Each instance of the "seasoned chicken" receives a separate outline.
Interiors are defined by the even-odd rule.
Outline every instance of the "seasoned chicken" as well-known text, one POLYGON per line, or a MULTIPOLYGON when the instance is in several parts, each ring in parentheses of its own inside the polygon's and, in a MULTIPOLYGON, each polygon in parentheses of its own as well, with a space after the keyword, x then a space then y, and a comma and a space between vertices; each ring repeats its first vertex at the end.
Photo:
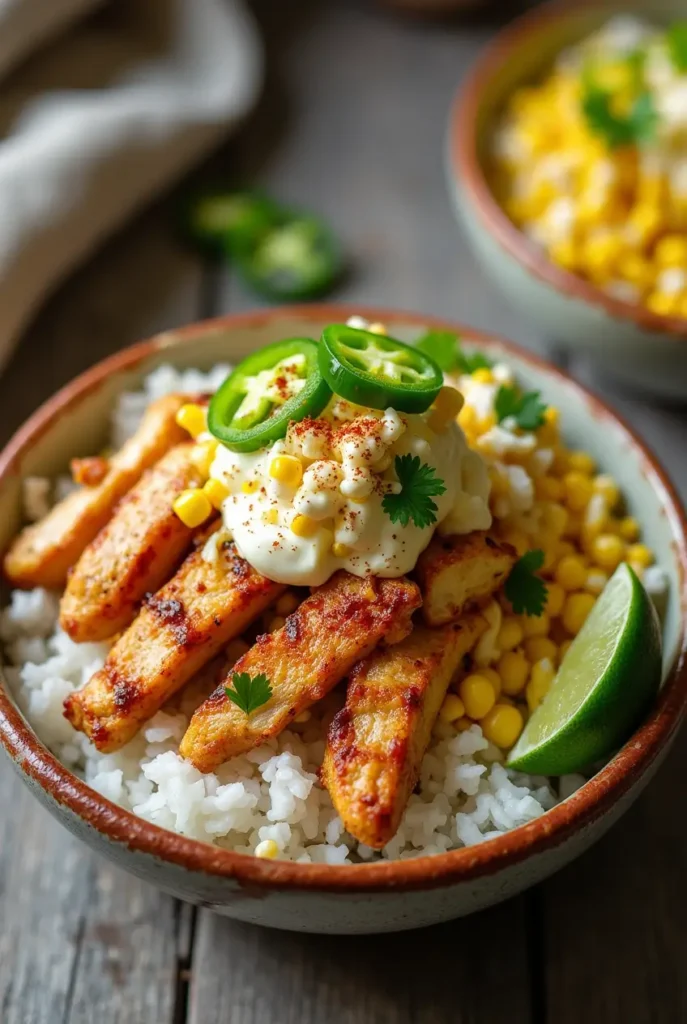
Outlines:
POLYGON ((296 716, 331 690, 359 659, 365 657, 383 640, 388 644, 398 643, 409 632, 411 615, 420 604, 420 595, 416 585, 405 579, 358 578, 340 570, 328 582, 313 591, 278 631, 259 637, 256 643, 235 665, 226 680, 196 711, 181 744, 180 752, 201 771, 210 771, 230 757, 248 750, 282 731, 296 716), (271 683, 272 695, 264 705, 248 716, 226 696, 225 686, 231 683, 234 674, 247 673, 251 678, 263 673, 271 683))
POLYGON ((135 735, 141 724, 147 720, 178 690, 286 589, 284 585, 274 583, 259 574, 237 555, 232 543, 220 549, 217 563, 206 562, 200 547, 189 555, 171 581, 148 600, 130 627, 113 646, 103 669, 96 673, 83 689, 65 698, 65 715, 74 727, 86 733, 102 753, 116 751, 135 735))
POLYGON ((104 640, 125 628, 133 619, 144 596, 157 590, 174 572, 191 544, 195 531, 184 525, 173 510, 173 502, 183 490, 202 485, 202 476, 192 463, 193 443, 186 442, 174 447, 155 466, 148 470, 117 507, 111 519, 84 551, 69 578, 60 606, 60 622, 63 629, 77 642, 104 640))
POLYGON ((458 623, 433 630, 419 626, 401 643, 387 650, 377 651, 354 668, 350 676, 345 707, 335 715, 329 730, 321 777, 347 830, 360 841, 375 849, 381 848, 395 835, 405 808, 419 776, 421 763, 431 737, 432 729, 448 687, 463 658, 471 650, 487 623, 477 612, 458 623))
POLYGON ((175 422, 176 413, 186 399, 180 395, 169 395, 151 404, 136 434, 110 459, 108 471, 100 483, 91 487, 84 487, 72 493, 59 503, 39 522, 26 527, 16 538, 3 560, 5 575, 14 586, 25 587, 41 586, 56 589, 63 588, 69 570, 77 561, 82 552, 108 521, 117 502, 139 479, 144 471, 155 463, 171 447, 189 436, 175 422))
POLYGON ((415 573, 423 596, 423 615, 427 625, 435 627, 457 620, 465 612, 483 607, 495 591, 505 580, 517 557, 515 550, 508 544, 501 543, 485 532, 475 532, 468 535, 443 538, 435 536, 418 560, 415 573))

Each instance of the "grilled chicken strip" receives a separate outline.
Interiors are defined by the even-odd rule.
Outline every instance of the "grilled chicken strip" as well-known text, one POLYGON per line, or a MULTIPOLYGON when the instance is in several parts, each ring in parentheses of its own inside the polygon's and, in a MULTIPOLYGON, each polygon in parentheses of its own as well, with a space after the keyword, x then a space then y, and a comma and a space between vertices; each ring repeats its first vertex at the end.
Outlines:
POLYGON ((189 555, 171 581, 148 600, 130 627, 113 646, 103 669, 96 673, 83 689, 65 698, 65 715, 74 727, 87 734, 99 750, 107 753, 117 750, 134 736, 143 722, 147 721, 177 691, 286 589, 260 575, 238 556, 232 544, 226 544, 214 565, 205 560, 200 547, 189 555))
POLYGON ((185 488, 200 486, 203 479, 191 460, 193 443, 182 443, 169 451, 153 468, 148 470, 117 507, 111 519, 84 551, 69 579, 60 604, 60 624, 75 642, 102 641, 125 628, 131 623, 145 595, 156 591, 174 572, 191 544, 195 531, 184 525, 173 510, 173 502, 185 488))
POLYGON ((419 626, 401 643, 385 651, 377 651, 353 669, 348 686, 346 704, 335 716, 330 727, 321 775, 346 829, 360 841, 379 850, 395 835, 409 798, 419 777, 421 763, 431 737, 432 729, 448 687, 464 657, 472 648, 487 624, 477 612, 458 623, 434 630, 419 626))
POLYGON ((38 586, 55 589, 63 588, 69 569, 75 564, 84 550, 108 521, 117 502, 171 446, 184 440, 188 435, 175 422, 176 413, 186 399, 181 395, 168 395, 155 402, 149 407, 138 430, 110 460, 108 472, 98 485, 77 490, 53 507, 41 521, 25 528, 14 541, 4 559, 4 572, 12 585, 27 588, 38 586))
POLYGON ((388 644, 398 643, 411 629, 411 615, 421 602, 417 586, 406 579, 358 578, 341 570, 303 601, 281 629, 258 638, 256 643, 235 665, 225 681, 196 711, 180 746, 180 753, 203 772, 211 771, 228 758, 249 750, 282 731, 296 716, 330 691, 358 660, 366 656, 383 640, 388 644), (230 683, 234 673, 265 674, 269 680, 273 693, 266 703, 248 716, 226 696, 225 687, 230 683))
POLYGON ((517 557, 515 550, 508 544, 501 543, 485 532, 475 532, 468 535, 443 538, 435 536, 418 560, 415 573, 423 596, 423 614, 426 624, 433 627, 444 625, 461 617, 463 613, 483 607, 508 575, 517 557))

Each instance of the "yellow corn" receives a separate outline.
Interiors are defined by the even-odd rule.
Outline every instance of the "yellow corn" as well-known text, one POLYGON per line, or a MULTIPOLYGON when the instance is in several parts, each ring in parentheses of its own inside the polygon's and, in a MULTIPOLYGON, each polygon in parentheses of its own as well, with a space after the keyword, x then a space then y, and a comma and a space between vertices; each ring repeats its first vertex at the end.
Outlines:
POLYGON ((308 538, 314 536, 318 529, 318 521, 307 515, 300 514, 295 516, 291 523, 291 529, 293 533, 302 538, 308 538))
POLYGON ((427 422, 430 428, 436 432, 442 432, 446 430, 451 422, 458 416, 464 405, 464 399, 461 393, 454 388, 446 386, 441 388, 433 404, 431 412, 427 422))
POLYGON ((501 680, 503 693, 513 696, 519 694, 525 686, 530 670, 530 664, 521 650, 507 652, 502 655, 498 663, 498 670, 501 680))
POLYGON ((207 497, 214 508, 219 510, 230 493, 227 487, 217 479, 210 479, 203 485, 203 492, 207 497))
POLYGON ((210 472, 211 465, 215 458, 218 446, 218 442, 214 440, 206 440, 195 445, 191 451, 190 456, 192 462, 195 467, 203 477, 208 477, 210 472))
POLYGON ((278 510, 275 508, 271 508, 262 513, 262 521, 267 525, 278 525, 278 510))
POLYGON ((627 549, 626 554, 629 562, 635 562, 643 567, 647 567, 653 564, 654 558, 653 554, 647 546, 643 544, 632 544, 627 549))
POLYGON ((339 542, 335 541, 332 545, 332 552, 335 557, 340 558, 346 558, 350 553, 350 548, 346 544, 339 542))
POLYGON ((622 539, 614 534, 607 533, 601 534, 594 539, 591 545, 591 552, 594 562, 603 569, 613 572, 624 558, 626 546, 622 539))
POLYGON ((253 494, 259 489, 259 485, 257 480, 250 480, 244 482, 241 487, 242 492, 246 494, 253 494))
POLYGON ((507 703, 498 702, 482 720, 481 725, 485 738, 501 749, 508 750, 514 745, 521 733, 524 725, 524 720, 522 714, 518 708, 507 703))
POLYGON ((176 421, 178 425, 189 433, 191 437, 195 438, 207 430, 207 422, 205 409, 200 405, 193 403, 188 403, 181 406, 176 415, 176 421))
POLYGON ((582 627, 596 600, 595 596, 589 593, 582 592, 569 594, 566 600, 562 616, 562 621, 567 631, 573 635, 576 635, 582 627))
POLYGON ((278 856, 279 850, 277 843, 271 839, 260 841, 255 849, 255 856, 262 859, 274 859, 278 856))
POLYGON ((454 694, 448 694, 444 700, 439 713, 440 718, 445 722, 451 723, 465 716, 465 707, 460 697, 454 694))
POLYGON ((487 678, 480 674, 471 674, 462 679, 459 685, 459 695, 465 707, 466 714, 473 720, 478 720, 484 717, 494 705, 496 697, 493 686, 487 678))
POLYGON ((513 616, 509 616, 504 619, 496 641, 496 645, 501 652, 505 652, 511 650, 519 645, 522 641, 524 635, 522 627, 517 618, 513 616))
POLYGON ((533 664, 529 682, 527 684, 525 692, 528 706, 531 713, 535 710, 547 694, 553 681, 555 674, 555 670, 553 664, 548 660, 544 660, 533 664))
POLYGON ((301 483, 303 475, 303 469, 301 461, 293 456, 284 455, 274 457, 270 464, 269 473, 272 478, 293 488, 297 488, 301 483))
POLYGON ((524 648, 527 658, 533 663, 546 659, 555 662, 557 655, 557 646, 552 640, 545 636, 529 638, 524 644, 524 648))
POLYGON ((184 490, 173 503, 173 510, 183 524, 192 529, 199 526, 208 519, 212 512, 212 506, 206 494, 198 488, 184 490))
POLYGON ((579 589, 583 586, 586 579, 587 571, 584 560, 578 555, 567 555, 560 559, 555 571, 555 578, 557 583, 566 591, 570 591, 579 589))

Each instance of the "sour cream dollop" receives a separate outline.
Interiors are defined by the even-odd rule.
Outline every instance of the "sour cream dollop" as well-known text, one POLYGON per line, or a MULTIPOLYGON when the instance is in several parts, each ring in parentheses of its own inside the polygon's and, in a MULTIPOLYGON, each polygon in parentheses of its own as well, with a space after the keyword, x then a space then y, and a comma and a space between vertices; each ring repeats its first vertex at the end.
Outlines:
POLYGON ((430 425, 431 409, 421 415, 363 409, 335 397, 320 417, 291 424, 286 437, 253 454, 234 453, 221 445, 211 468, 211 477, 220 481, 230 492, 222 507, 224 535, 231 534, 241 556, 266 577, 290 585, 319 586, 340 568, 359 576, 397 577, 411 571, 436 530, 452 535, 490 527, 489 496, 490 483, 485 463, 479 454, 470 450, 460 426, 452 420, 433 430, 430 425), (436 522, 426 527, 393 523, 382 505, 385 494, 401 491, 395 468, 396 456, 417 455, 444 483, 446 493, 432 498, 437 505, 436 522), (280 456, 298 460, 297 483, 288 483, 275 476, 280 456))

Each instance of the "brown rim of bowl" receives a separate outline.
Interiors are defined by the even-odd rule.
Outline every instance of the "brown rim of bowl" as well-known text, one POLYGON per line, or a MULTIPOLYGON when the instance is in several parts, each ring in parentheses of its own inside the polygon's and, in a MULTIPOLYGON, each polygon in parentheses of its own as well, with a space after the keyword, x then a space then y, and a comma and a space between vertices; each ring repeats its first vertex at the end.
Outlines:
POLYGON ((650 716, 614 758, 571 797, 531 823, 477 846, 410 860, 341 866, 266 861, 220 849, 152 825, 97 794, 63 765, 44 747, 0 685, 0 739, 12 760, 25 776, 94 830, 129 849, 160 858, 186 869, 234 879, 251 894, 259 895, 260 888, 350 892, 426 889, 477 879, 561 844, 574 832, 604 815, 656 759, 679 725, 687 699, 687 641, 684 624, 687 607, 687 518, 674 488, 660 464, 624 420, 566 374, 537 357, 504 340, 436 317, 342 304, 279 308, 223 317, 169 331, 117 353, 86 371, 42 405, 13 437, 0 456, 0 487, 20 464, 22 456, 64 410, 75 405, 112 374, 133 369, 148 357, 171 348, 190 334, 208 334, 223 329, 261 327, 275 319, 294 317, 339 322, 356 313, 374 321, 453 329, 488 346, 493 346, 558 379, 601 422, 614 421, 642 460, 645 475, 660 496, 675 539, 674 546, 681 579, 680 596, 683 624, 679 654, 650 716))
MULTIPOLYGON (((573 5, 567 0, 555 0, 518 18, 497 34, 481 54, 465 80, 454 96, 449 117, 448 156, 454 180, 465 186, 480 221, 501 247, 528 270, 533 276, 565 295, 599 308, 616 320, 629 320, 642 329, 658 332, 678 341, 687 339, 687 318, 659 315, 645 307, 612 297, 582 278, 558 266, 509 219, 494 197, 478 154, 477 135, 475 129, 481 98, 487 84, 504 64, 517 59, 518 50, 530 35, 537 34, 556 23, 574 18, 580 8, 590 7, 602 11, 593 0, 579 0, 573 5)), ((607 14, 612 14, 614 8, 625 9, 627 5, 613 3, 607 14)))

